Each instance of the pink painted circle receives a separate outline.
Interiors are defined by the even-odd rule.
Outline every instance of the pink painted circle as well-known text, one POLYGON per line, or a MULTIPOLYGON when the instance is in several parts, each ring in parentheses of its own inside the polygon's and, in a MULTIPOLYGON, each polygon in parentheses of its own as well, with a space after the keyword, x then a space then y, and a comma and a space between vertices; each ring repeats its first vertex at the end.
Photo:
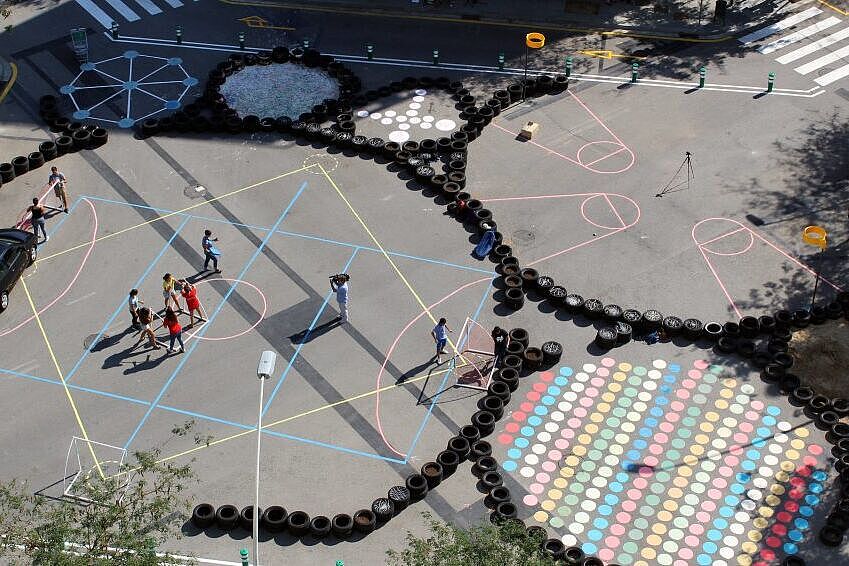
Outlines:
POLYGON ((502 434, 497 437, 498 442, 503 445, 508 445, 512 443, 514 438, 510 435, 506 434, 502 434))
POLYGON ((536 506, 538 501, 537 497, 533 495, 529 494, 523 498, 523 503, 528 506, 531 507, 536 506))
MULTIPOLYGON (((615 555, 613 551, 608 548, 598 550, 598 557, 606 563, 613 559, 615 555)), ((610 546, 615 546, 608 543, 606 538, 604 542, 610 546)), ((608 537, 609 540, 616 537, 608 537)), ((617 541, 618 544, 618 538, 617 541)))
POLYGON ((702 372, 697 369, 692 369, 688 371, 688 377, 692 379, 698 379, 702 377, 702 372))
POLYGON ((694 225, 691 232, 692 238, 698 247, 704 252, 719 256, 731 256, 743 254, 749 251, 754 243, 754 233, 747 227, 735 220, 726 218, 713 217, 702 220, 694 225), (729 244, 728 238, 733 238, 729 244))
MULTIPOLYGON (((259 288, 252 283, 242 280, 230 278, 216 278, 215 281, 230 281, 233 285, 240 284, 249 287, 256 291, 260 296, 262 303, 262 308, 259 317, 255 323, 238 333, 222 337, 211 337, 196 335, 204 327, 202 326, 186 334, 187 339, 194 337, 199 340, 220 341, 233 339, 241 336, 249 332, 258 326, 264 318, 267 311, 267 301, 265 296, 259 288)), ((195 283, 195 286, 212 281, 213 280, 202 280, 195 283)))
POLYGON ((709 367, 709 363, 705 360, 696 360, 693 365, 696 369, 700 370, 704 370, 708 368, 709 367))
POLYGON ((635 162, 635 156, 631 149, 618 141, 603 140, 586 143, 579 148, 576 154, 576 160, 580 165, 593 172, 603 174, 615 174, 624 172, 631 168, 635 162), (585 161, 582 157, 582 153, 592 146, 612 146, 608 152, 600 157, 593 156, 589 161, 585 161), (617 163, 618 160, 619 164, 611 166, 610 170, 603 170, 593 167, 596 163, 617 163), (611 162, 609 159, 620 154, 622 157, 611 162), (621 168, 615 169, 612 168, 618 166, 621 168))
POLYGON ((580 208, 581 214, 586 222, 600 229, 618 231, 632 227, 640 220, 641 210, 638 204, 629 197, 614 193, 597 193, 589 196, 582 201, 580 208), (603 214, 604 220, 598 218, 592 219, 587 205, 593 202, 592 213, 603 214), (614 203, 614 199, 618 201, 622 209, 621 213, 614 203), (617 225, 608 225, 603 222, 616 222, 617 225), (604 209, 595 210, 596 206, 601 207, 603 203, 604 209), (603 199, 597 204, 593 203, 597 199, 603 199))
POLYGON ((550 371, 545 371, 540 373, 540 379, 544 382, 551 382, 554 378, 554 373, 550 371))
POLYGON ((596 374, 601 377, 608 377, 610 372, 608 371, 610 370, 604 367, 601 367, 597 369, 596 374))
POLYGON ((615 364, 615 360, 614 359, 609 357, 606 357, 601 360, 601 364, 605 367, 609 368, 613 366, 615 364))

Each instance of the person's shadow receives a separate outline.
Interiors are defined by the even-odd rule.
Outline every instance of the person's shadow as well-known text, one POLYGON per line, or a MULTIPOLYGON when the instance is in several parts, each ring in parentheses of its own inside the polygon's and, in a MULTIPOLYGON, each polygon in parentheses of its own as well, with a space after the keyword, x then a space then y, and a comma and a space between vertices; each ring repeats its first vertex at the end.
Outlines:
POLYGON ((341 325, 341 317, 337 317, 329 321, 313 328, 311 330, 308 328, 290 336, 290 339, 293 344, 305 344, 326 333, 338 326, 341 325))
POLYGON ((107 349, 118 344, 123 337, 135 331, 135 330, 131 325, 118 334, 112 335, 104 335, 88 350, 92 353, 107 349))
POLYGON ((398 378, 395 383, 398 384, 402 384, 408 379, 415 376, 420 372, 427 368, 433 364, 436 356, 434 355, 427 361, 412 368, 408 370, 400 376, 398 378))

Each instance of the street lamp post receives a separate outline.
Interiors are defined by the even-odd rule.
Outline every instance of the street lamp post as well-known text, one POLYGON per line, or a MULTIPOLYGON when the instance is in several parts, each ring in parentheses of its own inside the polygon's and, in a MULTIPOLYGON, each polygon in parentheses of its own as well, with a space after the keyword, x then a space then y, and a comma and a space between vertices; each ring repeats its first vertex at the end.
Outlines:
POLYGON ((262 352, 256 372, 260 382, 260 386, 259 407, 257 421, 257 438, 256 461, 255 490, 255 496, 252 521, 253 531, 254 555, 253 562, 255 566, 259 566, 259 552, 258 529, 260 517, 259 516, 259 489, 260 467, 260 453, 264 387, 265 380, 273 375, 277 354, 273 351, 267 350, 262 352))

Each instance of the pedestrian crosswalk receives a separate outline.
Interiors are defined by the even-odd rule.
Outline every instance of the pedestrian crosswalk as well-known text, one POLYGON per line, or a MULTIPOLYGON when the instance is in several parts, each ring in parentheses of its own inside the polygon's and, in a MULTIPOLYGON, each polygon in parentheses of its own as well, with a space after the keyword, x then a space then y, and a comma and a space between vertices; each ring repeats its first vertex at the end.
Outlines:
POLYGON ((138 21, 148 15, 158 15, 171 8, 180 8, 185 4, 180 0, 131 0, 97 0, 75 0, 77 4, 106 29, 111 29, 113 23, 133 22, 138 21))
POLYGON ((849 75, 849 22, 836 16, 825 14, 821 8, 813 7, 789 16, 769 26, 761 28, 739 38, 738 41, 744 45, 751 45, 786 31, 792 32, 762 44, 757 48, 757 52, 765 55, 776 54, 775 61, 783 65, 799 62, 793 68, 795 72, 805 76, 811 75, 813 81, 820 86, 826 86, 849 75), (794 29, 804 22, 808 25, 800 29, 794 29))

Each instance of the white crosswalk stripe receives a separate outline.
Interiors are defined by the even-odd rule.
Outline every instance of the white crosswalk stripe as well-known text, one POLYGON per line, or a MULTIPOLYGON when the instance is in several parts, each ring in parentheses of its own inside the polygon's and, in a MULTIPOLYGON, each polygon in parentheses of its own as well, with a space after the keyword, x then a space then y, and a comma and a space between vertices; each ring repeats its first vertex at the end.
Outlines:
POLYGON ((849 27, 845 27, 833 33, 828 33, 836 26, 847 23, 847 19, 825 14, 821 19, 809 21, 805 28, 793 31, 796 25, 824 14, 819 8, 811 8, 785 18, 769 26, 759 29, 739 38, 739 42, 747 46, 772 36, 777 38, 759 46, 756 51, 764 55, 776 54, 775 61, 783 65, 800 61, 793 70, 801 75, 810 75, 816 71, 823 74, 810 77, 817 85, 826 86, 849 76, 849 27), (785 31, 791 32, 784 35, 779 35, 785 31))
POLYGON ((140 20, 144 17, 158 15, 170 10, 182 7, 184 3, 180 0, 75 0, 76 4, 84 10, 104 28, 110 29, 113 23, 121 24, 127 22, 135 22, 140 20), (133 3, 132 7, 128 4, 133 3))

